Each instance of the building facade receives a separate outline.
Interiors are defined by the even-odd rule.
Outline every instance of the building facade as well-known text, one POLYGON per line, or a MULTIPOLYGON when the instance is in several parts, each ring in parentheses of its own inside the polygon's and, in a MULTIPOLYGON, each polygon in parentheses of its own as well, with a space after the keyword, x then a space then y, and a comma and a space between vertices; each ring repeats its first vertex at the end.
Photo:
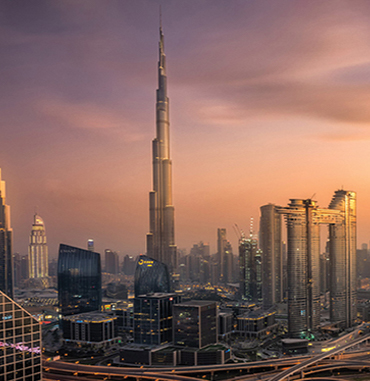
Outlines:
POLYGON ((33 316, 16 303, 4 293, 0 291, 0 361, 0 379, 4 381, 12 380, 27 381, 36 381, 42 379, 41 346, 41 325, 33 316))
POLYGON ((30 242, 28 250, 29 258, 29 278, 41 278, 48 277, 48 249, 44 221, 39 215, 35 214, 31 232, 30 237, 30 242))
POLYGON ((248 238, 242 237, 239 242, 239 286, 241 298, 247 301, 255 303, 262 303, 262 253, 260 249, 258 249, 258 240, 251 237, 248 238))
POLYGON ((62 244, 60 244, 58 260, 58 289, 59 305, 62 315, 69 315, 92 311, 96 311, 100 310, 102 297, 101 292, 102 281, 101 276, 101 263, 100 254, 86 250, 62 244))
POLYGON ((211 344, 216 344, 218 332, 217 307, 216 302, 208 301, 192 300, 194 301, 185 302, 173 305, 173 331, 174 345, 184 347, 190 347, 200 349, 211 344))
POLYGON ((65 344, 73 346, 80 346, 91 349, 108 348, 113 345, 118 344, 120 337, 118 336, 116 322, 116 317, 103 313, 94 311, 70 316, 66 316, 62 318, 63 339, 65 344))
POLYGON ((283 273, 282 250, 282 239, 281 216, 277 211, 277 207, 272 204, 261 206, 260 231, 260 246, 262 253, 263 278, 262 283, 263 305, 267 309, 279 303, 283 300, 283 273))
POLYGON ((134 298, 134 342, 138 344, 155 345, 160 345, 172 343, 173 339, 173 333, 172 329, 173 315, 172 309, 173 305, 179 303, 181 300, 180 296, 175 294, 163 293, 152 293, 154 294, 142 295, 134 298))
POLYGON ((10 222, 10 207, 6 203, 5 181, 1 180, 1 168, 0 170, 0 290, 10 297, 13 298, 13 291, 14 287, 13 280, 13 262, 12 245, 13 233, 10 222))
POLYGON ((169 272, 167 267, 165 264, 143 255, 140 255, 138 259, 136 266, 134 281, 135 297, 151 293, 169 293, 171 290, 171 286, 169 272))
POLYGON ((169 115, 169 100, 167 92, 166 57, 164 51, 164 38, 161 26, 160 28, 159 54, 158 71, 158 83, 156 109, 156 137, 153 141, 152 145, 153 163, 153 189, 150 193, 149 203, 150 205, 150 231, 147 235, 147 255, 152 258, 164 263, 168 266, 170 273, 176 272, 177 266, 177 249, 175 245, 174 232, 174 208, 172 200, 172 162, 170 158, 169 115))

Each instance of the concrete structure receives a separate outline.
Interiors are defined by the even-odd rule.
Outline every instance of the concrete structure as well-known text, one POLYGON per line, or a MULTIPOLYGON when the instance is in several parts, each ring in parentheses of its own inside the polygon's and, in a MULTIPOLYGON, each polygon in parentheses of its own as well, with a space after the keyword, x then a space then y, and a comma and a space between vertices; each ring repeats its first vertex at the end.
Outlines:
POLYGON ((168 293, 152 293, 154 294, 141 295, 134 298, 134 342, 138 344, 153 345, 160 345, 172 343, 173 339, 172 325, 173 317, 172 306, 182 301, 179 295, 168 293))
POLYGON ((172 162, 170 158, 169 123, 169 101, 167 93, 166 59, 164 51, 164 38, 161 26, 160 29, 159 53, 158 72, 158 83, 156 109, 156 137, 153 141, 152 149, 153 157, 153 189, 150 193, 150 231, 147 235, 147 256, 164 263, 168 266, 170 273, 174 273, 177 268, 177 250, 174 239, 174 208, 172 200, 172 162))
POLYGON ((10 207, 6 203, 5 181, 1 180, 1 168, 0 170, 0 290, 12 298, 14 286, 13 281, 13 267, 12 242, 13 233, 10 222, 10 207))
POLYGON ((263 278, 262 283, 263 305, 267 309, 279 303, 283 300, 283 269, 282 246, 281 216, 277 211, 277 207, 271 203, 260 208, 261 212, 260 225, 260 248, 262 251, 263 278))
POLYGON ((120 338, 117 333, 117 328, 115 323, 116 317, 100 312, 95 311, 69 316, 65 316, 62 318, 63 340, 65 344, 90 349, 108 348, 115 344, 118 344, 120 338))
POLYGON ((41 325, 32 315, 16 303, 4 293, 0 291, 0 311, 2 311, 0 322, 0 379, 5 381, 12 380, 28 380, 36 381, 42 379, 41 358, 41 325))
POLYGON ((48 277, 48 249, 44 221, 39 215, 35 214, 34 217, 34 221, 30 235, 30 242, 28 250, 29 258, 29 278, 41 278, 48 277))
POLYGON ((194 300, 173 305, 173 337, 174 345, 182 347, 190 347, 200 349, 211 344, 216 344, 217 342, 218 325, 217 314, 217 306, 216 302, 211 301, 194 300))
MULTIPOLYGON (((316 202, 310 199, 292 199, 288 207, 266 206, 273 210, 274 215, 281 214, 286 216, 288 244, 288 315, 289 331, 292 336, 297 337, 307 336, 317 329, 320 323, 320 273, 319 269, 320 253, 320 224, 329 224, 330 287, 330 318, 333 323, 338 323, 343 327, 351 327, 356 317, 356 194, 350 191, 336 190, 328 209, 322 209, 317 206, 316 202)), ((267 242, 275 241, 272 229, 261 232, 267 242)), ((277 225, 276 230, 281 229, 277 225)))

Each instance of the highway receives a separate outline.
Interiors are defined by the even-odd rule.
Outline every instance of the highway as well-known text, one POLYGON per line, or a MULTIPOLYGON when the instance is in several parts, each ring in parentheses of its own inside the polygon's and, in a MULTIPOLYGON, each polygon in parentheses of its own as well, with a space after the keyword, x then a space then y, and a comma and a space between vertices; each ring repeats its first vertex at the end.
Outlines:
POLYGON ((370 340, 370 334, 353 339, 356 335, 352 333, 330 343, 331 347, 335 342, 336 348, 320 354, 316 356, 305 356, 266 360, 247 363, 242 363, 204 366, 155 368, 131 367, 95 366, 64 362, 62 361, 43 361, 44 375, 45 380, 50 374, 50 379, 68 379, 63 377, 71 377, 84 381, 87 377, 91 378, 100 379, 106 378, 115 379, 129 378, 147 380, 172 380, 187 381, 199 379, 194 377, 201 374, 215 376, 219 372, 230 372, 230 376, 234 373, 234 380, 247 380, 256 379, 274 381, 281 381, 294 374, 297 374, 307 368, 306 373, 311 373, 314 369, 307 369, 312 365, 321 363, 320 368, 328 370, 347 366, 351 368, 361 369, 367 367, 370 351, 365 350, 363 351, 347 353, 342 358, 352 358, 356 361, 348 361, 338 360, 333 364, 329 358, 365 341, 370 340), (251 374, 237 376, 234 371, 247 372, 251 372, 251 374), (290 369, 279 370, 288 367, 290 369), (327 359, 326 364, 322 362, 327 359))
POLYGON ((318 355, 304 361, 286 370, 271 378, 269 381, 281 381, 294 374, 295 373, 299 372, 313 364, 317 363, 327 358, 337 354, 345 350, 370 339, 370 334, 365 335, 354 340, 349 343, 337 347, 327 352, 318 355))

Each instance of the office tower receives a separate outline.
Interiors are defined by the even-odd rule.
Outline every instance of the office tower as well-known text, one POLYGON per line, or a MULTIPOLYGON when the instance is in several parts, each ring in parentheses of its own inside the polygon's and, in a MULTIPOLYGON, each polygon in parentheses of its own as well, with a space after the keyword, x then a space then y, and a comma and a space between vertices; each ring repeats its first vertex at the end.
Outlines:
POLYGON ((340 216, 335 223, 329 225, 330 265, 330 298, 331 302, 330 307, 330 317, 331 321, 343 321, 346 328, 350 327, 354 322, 356 318, 356 303, 357 305, 356 292, 357 287, 356 280, 356 248, 357 244, 356 237, 356 193, 351 191, 337 190, 332 199, 329 206, 329 210, 334 210, 339 212, 340 216))
POLYGON ((251 236, 248 238, 242 237, 239 242, 239 283, 240 295, 244 300, 255 303, 262 303, 262 265, 261 250, 258 249, 258 241, 251 236))
MULTIPOLYGON (((316 202, 310 199, 291 199, 288 207, 274 206, 274 214, 285 215, 287 227, 287 235, 288 259, 287 264, 288 286, 288 321, 289 331, 292 336, 309 336, 319 327, 320 318, 320 224, 329 224, 330 292, 330 310, 331 322, 340 324, 344 328, 352 326, 356 317, 356 193, 339 189, 334 195, 329 207, 325 209, 318 207, 316 202)), ((261 216, 261 227, 267 230, 261 232, 261 237, 265 236, 266 242, 273 242, 273 229, 267 229, 271 224, 262 224, 261 216)))
POLYGON ((105 249, 105 270, 107 273, 114 274, 118 274, 119 272, 119 257, 117 253, 107 249, 106 251, 105 249))
POLYGON ((42 379, 41 358, 41 325, 33 316, 20 306, 4 293, 0 291, 0 309, 2 317, 0 320, 0 379, 5 381, 12 380, 36 381, 42 379))
POLYGON ((172 308, 174 304, 180 303, 181 297, 175 294, 165 293, 155 293, 153 294, 143 295, 136 297, 135 295, 134 304, 134 342, 138 344, 159 345, 170 343, 173 341, 173 333, 172 329, 173 317, 172 308))
POLYGON ((60 244, 58 260, 58 290, 59 304, 62 315, 68 315, 100 310, 101 304, 101 287, 102 283, 101 276, 101 263, 100 254, 86 250, 62 244, 60 244))
POLYGON ((95 252, 94 244, 94 240, 92 239, 88 239, 87 244, 87 250, 90 251, 95 252))
POLYGON ((191 300, 191 301, 181 303, 173 305, 173 336, 174 344, 183 347, 190 347, 200 349, 208 345, 217 343, 217 337, 218 333, 217 324, 217 306, 216 302, 210 301, 191 300))
POLYGON ((131 256, 127 255, 124 257, 122 270, 125 275, 134 275, 136 266, 136 262, 137 262, 135 258, 131 256))
POLYGON ((41 278, 48 277, 48 249, 46 236, 44 223, 41 217, 35 214, 31 232, 30 237, 30 242, 28 251, 29 255, 29 278, 41 278))
POLYGON ((147 235, 147 256, 164 263, 168 266, 170 273, 176 272, 177 267, 176 248, 174 240, 174 208, 172 200, 172 183, 171 172, 172 162, 170 158, 169 123, 169 101, 167 93, 166 59, 164 51, 164 39, 161 26, 160 26, 159 56, 158 69, 158 87, 156 95, 156 137, 153 141, 152 147, 153 159, 153 189, 150 193, 150 231, 147 235))
POLYGON ((146 294, 151 293, 169 293, 171 289, 170 282, 170 278, 167 266, 163 263, 143 255, 141 255, 138 259, 135 272, 134 289, 135 287, 135 297, 146 294))
POLYGON ((261 212, 260 225, 260 248, 262 251, 262 260, 263 272, 262 291, 264 308, 269 308, 282 301, 283 297, 283 283, 282 248, 281 216, 277 211, 277 207, 271 203, 260 208, 261 212))
POLYGON ((0 290, 12 298, 13 296, 13 267, 12 244, 12 236, 13 234, 10 223, 10 207, 6 203, 5 181, 1 180, 1 168, 0 170, 0 290))

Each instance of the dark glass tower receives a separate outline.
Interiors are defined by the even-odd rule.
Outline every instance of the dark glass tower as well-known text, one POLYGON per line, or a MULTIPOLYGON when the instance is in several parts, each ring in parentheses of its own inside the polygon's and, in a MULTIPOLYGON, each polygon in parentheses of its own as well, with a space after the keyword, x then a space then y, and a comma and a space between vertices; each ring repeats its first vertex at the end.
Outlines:
POLYGON ((59 249, 58 266, 58 283, 59 305, 63 315, 67 315, 100 310, 101 302, 101 263, 100 254, 67 245, 61 244, 59 249))
POLYGON ((135 297, 146 294, 151 293, 170 293, 170 281, 168 268, 165 264, 143 255, 141 255, 138 259, 135 272, 135 297))
POLYGON ((5 202, 5 181, 1 181, 1 168, 0 171, 0 290, 12 298, 13 296, 13 268, 12 245, 12 230, 10 226, 10 208, 5 202))

